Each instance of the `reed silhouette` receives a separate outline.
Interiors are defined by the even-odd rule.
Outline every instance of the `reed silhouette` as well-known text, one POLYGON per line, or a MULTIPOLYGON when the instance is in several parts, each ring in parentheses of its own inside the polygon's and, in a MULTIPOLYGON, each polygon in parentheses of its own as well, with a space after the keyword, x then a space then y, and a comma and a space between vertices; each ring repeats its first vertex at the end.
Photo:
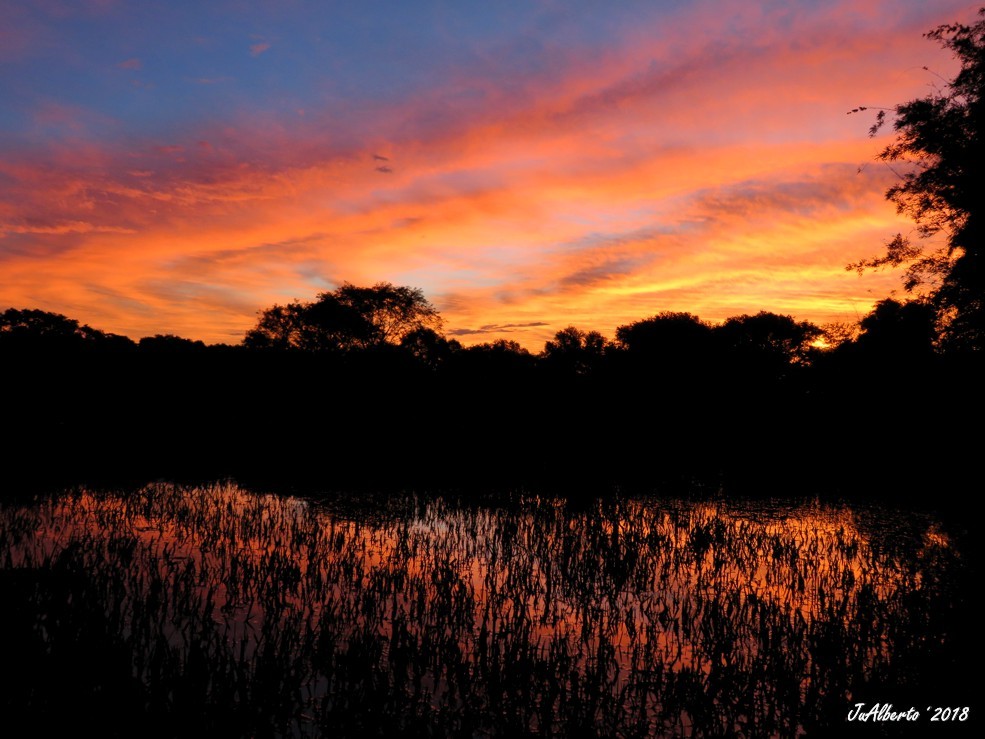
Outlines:
MULTIPOLYGON (((44 735, 67 727, 110 736, 221 736, 799 736, 849 732, 844 716, 856 701, 972 705, 974 688, 964 677, 978 665, 968 647, 977 628, 961 594, 974 585, 965 535, 932 517, 881 507, 615 497, 582 501, 522 494, 479 502, 429 496, 299 498, 253 492, 229 483, 192 487, 157 484, 120 492, 79 489, 0 506, 0 573, 6 593, 0 632, 6 643, 2 704, 5 717, 44 735)), ((866 736, 895 735, 895 727, 865 725, 866 736)), ((951 733, 977 725, 971 716, 951 733)))

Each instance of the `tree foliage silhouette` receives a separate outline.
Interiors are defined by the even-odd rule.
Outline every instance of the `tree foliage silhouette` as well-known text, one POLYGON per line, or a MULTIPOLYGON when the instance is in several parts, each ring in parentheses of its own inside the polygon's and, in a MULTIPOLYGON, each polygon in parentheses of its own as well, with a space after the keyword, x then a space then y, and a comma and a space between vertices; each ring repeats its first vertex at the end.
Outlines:
POLYGON ((581 375, 590 373, 602 360, 607 344, 605 337, 598 331, 583 331, 573 326, 569 326, 555 333, 555 337, 544 344, 543 356, 548 364, 572 373, 581 375))
POLYGON ((158 334, 153 336, 141 338, 138 343, 139 348, 144 351, 159 352, 178 352, 203 351, 207 348, 205 342, 198 340, 192 340, 171 334, 158 334))
POLYGON ((421 327, 404 334, 400 342, 400 346, 407 351, 420 362, 426 366, 434 369, 445 363, 448 358, 462 349, 461 344, 455 339, 448 340, 433 328, 421 327))
POLYGON ((616 328, 617 344, 632 356, 645 361, 656 361, 687 364, 704 361, 711 347, 712 327, 692 313, 664 311, 656 315, 616 328))
MULTIPOLYGON (((886 266, 907 266, 903 286, 909 291, 924 283, 930 286, 930 298, 943 329, 943 345, 953 348, 981 350, 985 344, 985 271, 982 264, 982 250, 985 191, 978 163, 985 160, 985 7, 978 14, 983 17, 973 25, 951 24, 940 26, 924 35, 950 50, 961 64, 955 78, 929 95, 896 106, 893 112, 896 137, 878 156, 882 161, 912 165, 886 193, 899 212, 913 218, 922 238, 941 233, 946 235, 945 245, 932 249, 898 235, 890 241, 884 255, 848 266, 859 271, 886 266)), ((880 112, 870 132, 874 135, 886 121, 885 111, 880 112)))
POLYGON ((781 365, 792 364, 805 364, 809 361, 814 350, 813 344, 824 333, 818 326, 806 321, 798 322, 790 316, 761 311, 755 315, 743 315, 729 318, 720 326, 715 328, 715 333, 722 341, 726 350, 747 358, 751 357, 781 365))
POLYGON ((275 305, 261 313, 257 325, 246 334, 244 344, 251 348, 296 349, 313 351, 365 349, 378 346, 399 344, 412 333, 425 329, 438 330, 442 324, 439 314, 420 289, 381 282, 369 287, 359 287, 346 282, 333 291, 321 293, 314 302, 293 302, 287 305, 275 305))
POLYGON ((881 358, 896 359, 915 359, 932 355, 935 332, 934 308, 925 301, 909 301, 904 303, 891 299, 886 299, 877 303, 869 313, 860 322, 861 333, 855 343, 858 348, 877 360, 881 358))
POLYGON ((98 347, 104 349, 132 348, 135 343, 126 337, 104 332, 80 323, 61 314, 35 309, 18 309, 10 308, 0 313, 0 346, 19 351, 35 349, 52 350, 66 350, 98 347))

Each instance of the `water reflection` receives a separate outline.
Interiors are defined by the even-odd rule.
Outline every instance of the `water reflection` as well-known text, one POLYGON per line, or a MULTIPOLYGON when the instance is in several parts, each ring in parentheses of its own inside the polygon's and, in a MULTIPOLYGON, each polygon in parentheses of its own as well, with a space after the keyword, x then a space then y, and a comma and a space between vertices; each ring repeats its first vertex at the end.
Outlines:
POLYGON ((610 499, 576 507, 555 499, 521 498, 506 506, 458 505, 439 499, 400 498, 360 510, 284 497, 255 495, 229 484, 184 489, 160 483, 123 496, 81 491, 0 509, 0 571, 14 604, 2 628, 17 637, 14 661, 31 676, 10 686, 10 703, 44 716, 54 675, 79 675, 82 711, 105 702, 139 716, 153 715, 162 733, 179 733, 186 722, 224 734, 347 735, 351 734, 685 736, 792 736, 842 723, 849 706, 869 689, 921 687, 919 672, 955 634, 949 615, 958 610, 954 583, 961 574, 960 554, 943 529, 930 520, 891 519, 884 510, 862 516, 846 507, 610 499))

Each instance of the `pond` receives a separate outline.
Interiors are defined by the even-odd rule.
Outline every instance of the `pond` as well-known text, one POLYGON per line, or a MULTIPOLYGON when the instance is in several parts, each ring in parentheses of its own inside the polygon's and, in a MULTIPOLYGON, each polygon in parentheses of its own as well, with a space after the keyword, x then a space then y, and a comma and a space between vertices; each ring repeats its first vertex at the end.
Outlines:
POLYGON ((195 487, 159 483, 121 492, 74 489, 0 505, 0 578, 5 600, 0 626, 5 652, 4 711, 43 730, 61 723, 98 726, 103 734, 127 736, 138 721, 143 735, 280 736, 802 736, 848 730, 870 709, 920 712, 898 722, 872 715, 865 732, 869 737, 897 731, 903 721, 930 730, 933 710, 953 724, 975 720, 963 674, 977 665, 967 594, 977 579, 965 532, 928 514, 858 504, 672 498, 610 494, 586 501, 519 493, 478 501, 435 495, 295 497, 260 493, 224 481, 195 487), (846 719, 861 704, 854 723, 846 719))

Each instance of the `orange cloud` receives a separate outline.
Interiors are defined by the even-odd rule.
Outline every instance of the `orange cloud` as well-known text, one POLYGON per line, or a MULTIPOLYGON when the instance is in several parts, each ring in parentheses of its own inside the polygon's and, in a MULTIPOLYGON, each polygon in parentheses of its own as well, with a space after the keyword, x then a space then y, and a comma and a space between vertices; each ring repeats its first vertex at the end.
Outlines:
POLYGON ((96 233, 136 233, 135 229, 111 226, 101 226, 81 221, 74 221, 60 224, 36 225, 0 224, 0 236, 5 233, 16 234, 46 234, 50 235, 96 233))
MULTIPOLYGON (((927 76, 913 64, 932 56, 918 31, 885 38, 853 33, 837 7, 788 38, 767 24, 753 44, 722 29, 754 27, 758 10, 742 5, 693 18, 694 36, 655 36, 654 29, 631 31, 622 47, 598 57, 569 52, 561 65, 508 84, 458 73, 446 85, 415 98, 341 113, 306 105, 306 116, 241 115, 156 141, 133 140, 105 146, 83 136, 0 159, 1 302, 60 311, 97 327, 135 336, 169 332, 209 341, 239 341, 262 307, 332 288, 342 280, 365 283, 385 280, 418 286, 441 308, 449 331, 467 341, 516 338, 533 350, 568 323, 613 334, 616 326, 665 310, 687 310, 711 321, 766 309, 816 321, 854 320, 899 284, 893 274, 854 275, 843 265, 878 251, 887 236, 911 228, 882 197, 893 173, 871 162, 881 143, 864 137, 868 122, 844 113, 862 102, 905 100, 922 93, 927 76)), ((250 48, 255 57, 271 47, 260 40, 250 48)))

